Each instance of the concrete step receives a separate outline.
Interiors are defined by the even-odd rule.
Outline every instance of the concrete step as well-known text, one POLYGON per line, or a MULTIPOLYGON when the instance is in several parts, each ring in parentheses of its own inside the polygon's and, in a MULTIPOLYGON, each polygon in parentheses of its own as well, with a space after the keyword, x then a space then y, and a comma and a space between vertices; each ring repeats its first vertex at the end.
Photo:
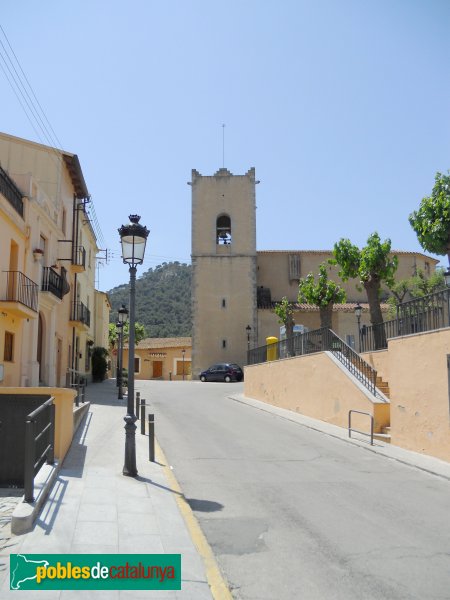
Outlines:
POLYGON ((374 433, 373 438, 386 443, 391 443, 391 435, 386 433, 374 433))

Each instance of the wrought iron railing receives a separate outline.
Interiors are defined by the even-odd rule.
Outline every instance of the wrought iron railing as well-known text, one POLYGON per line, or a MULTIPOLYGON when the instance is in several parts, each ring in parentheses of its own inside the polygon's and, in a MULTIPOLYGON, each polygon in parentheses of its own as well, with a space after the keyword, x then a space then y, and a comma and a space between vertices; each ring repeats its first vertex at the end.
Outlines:
POLYGON ((377 372, 356 352, 330 329, 326 328, 319 329, 296 335, 272 344, 248 350, 247 362, 249 365, 266 362, 269 357, 274 360, 309 354, 324 351, 330 351, 371 393, 376 394, 376 382, 377 372))
POLYGON ((64 279, 51 267, 43 267, 42 277, 41 290, 47 292, 49 292, 56 296, 57 298, 62 299, 63 297, 64 279))
POLYGON ((84 247, 82 246, 73 246, 72 257, 72 264, 78 266, 85 268, 86 264, 86 251, 84 247))
POLYGON ((54 398, 52 397, 40 406, 26 417, 25 438, 25 459, 24 482, 24 498, 26 502, 34 502, 34 478, 45 461, 49 464, 54 464, 54 442, 55 420, 55 411, 54 398))
POLYGON ((370 326, 362 326, 360 334, 360 347, 362 352, 377 350, 387 348, 387 339, 413 334, 445 328, 450 326, 450 315, 449 311, 450 299, 450 289, 445 289, 435 293, 403 303, 397 306, 397 318, 378 324, 370 326))
POLYGON ((88 308, 80 301, 75 301, 77 302, 73 302, 71 316, 71 320, 83 323, 89 327, 90 325, 90 312, 88 308))
POLYGON ((5 271, 6 275, 6 288, 1 297, 2 301, 13 302, 17 302, 22 304, 34 311, 37 312, 38 306, 38 285, 19 271, 5 271))
POLYGON ((376 393, 377 372, 356 352, 330 329, 325 328, 298 334, 281 341, 249 350, 247 354, 247 364, 251 365, 265 362, 269 359, 275 360, 319 352, 330 351, 372 394, 376 393))
POLYGON ((23 216, 23 201, 22 194, 20 191, 4 170, 0 166, 0 192, 8 201, 11 205, 22 218, 23 216))

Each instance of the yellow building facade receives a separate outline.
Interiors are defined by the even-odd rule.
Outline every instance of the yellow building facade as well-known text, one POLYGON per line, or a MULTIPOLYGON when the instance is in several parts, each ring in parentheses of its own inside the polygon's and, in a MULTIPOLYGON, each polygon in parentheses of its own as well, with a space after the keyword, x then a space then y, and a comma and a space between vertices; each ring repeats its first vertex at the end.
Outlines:
POLYGON ((90 352, 98 337, 103 345, 106 335, 95 330, 95 261, 98 249, 95 234, 89 221, 87 210, 90 198, 77 155, 4 134, 0 134, 0 261, 1 265, 0 294, 0 376, 0 386, 65 386, 77 375, 90 379, 90 352))

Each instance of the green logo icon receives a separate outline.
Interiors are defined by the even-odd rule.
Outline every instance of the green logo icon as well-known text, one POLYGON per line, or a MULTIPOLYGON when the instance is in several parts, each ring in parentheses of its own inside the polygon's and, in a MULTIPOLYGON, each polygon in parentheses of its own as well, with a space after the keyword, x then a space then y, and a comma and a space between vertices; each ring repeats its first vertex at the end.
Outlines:
POLYGON ((33 554, 10 554, 10 590, 17 590, 122 590, 181 590, 181 554, 86 554, 51 554, 47 555, 33 554))

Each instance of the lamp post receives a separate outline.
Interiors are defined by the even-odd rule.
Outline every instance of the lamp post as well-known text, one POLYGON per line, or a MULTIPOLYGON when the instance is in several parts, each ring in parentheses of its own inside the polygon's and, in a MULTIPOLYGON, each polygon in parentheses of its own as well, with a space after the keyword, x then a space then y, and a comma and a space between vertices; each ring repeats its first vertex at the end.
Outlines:
POLYGON ((183 360, 182 367, 182 376, 183 382, 185 379, 185 354, 186 350, 184 349, 182 349, 182 362, 183 360))
POLYGON ((117 363, 118 373, 118 387, 119 385, 118 399, 123 399, 123 356, 124 334, 124 327, 128 317, 128 311, 124 304, 118 311, 118 321, 116 325, 118 330, 118 359, 117 363))
POLYGON ((127 413, 124 418, 126 435, 125 442, 125 460, 123 470, 124 475, 133 477, 137 476, 135 435, 137 418, 134 412, 134 371, 135 337, 135 292, 136 270, 137 265, 143 263, 147 238, 150 231, 144 226, 139 224, 140 216, 136 215, 129 215, 130 223, 119 228, 122 248, 122 258, 124 263, 129 265, 130 281, 129 322, 128 363, 128 380, 127 413))
POLYGON ((250 325, 248 325, 246 326, 247 338, 247 344, 248 352, 250 349, 250 337, 251 329, 252 329, 250 325))
POLYGON ((357 318, 358 328, 358 341, 359 339, 358 347, 358 351, 360 354, 361 350, 361 332, 360 323, 362 311, 362 308, 358 301, 355 307, 354 311, 357 318))

